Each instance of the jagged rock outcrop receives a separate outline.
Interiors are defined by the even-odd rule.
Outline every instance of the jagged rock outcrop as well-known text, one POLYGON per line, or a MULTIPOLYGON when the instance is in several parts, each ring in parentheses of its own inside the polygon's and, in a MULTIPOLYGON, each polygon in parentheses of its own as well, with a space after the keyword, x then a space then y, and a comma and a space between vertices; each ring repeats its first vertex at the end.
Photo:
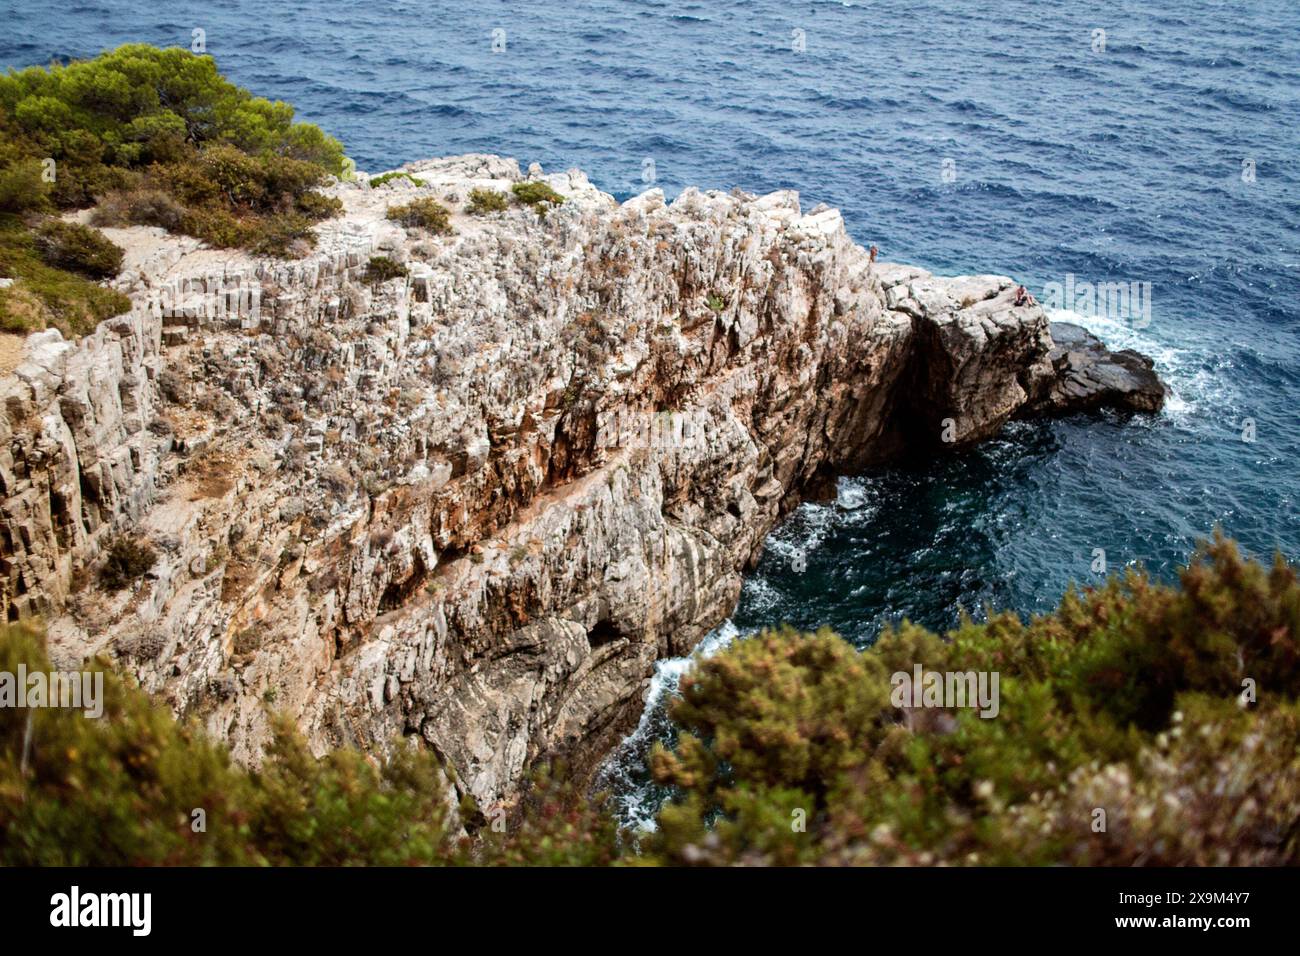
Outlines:
POLYGON ((1144 412, 1156 412, 1163 406, 1166 390, 1154 371, 1152 359, 1133 350, 1109 351, 1098 338, 1075 324, 1055 321, 1050 327, 1054 346, 1048 356, 1053 368, 1051 387, 1031 408, 1036 413, 1066 413, 1087 408, 1111 407, 1144 412))
MULTIPOLYGON (((542 217, 527 207, 479 218, 465 212, 470 188, 505 189, 522 176, 514 161, 471 155, 406 167, 426 183, 338 184, 346 215, 321 227, 318 253, 300 262, 260 261, 143 228, 108 231, 129 250, 123 285, 136 307, 75 344, 50 331, 29 338, 23 363, 0 384, 0 605, 9 617, 44 616, 56 658, 106 653, 180 713, 197 715, 243 759, 255 762, 268 734, 268 710, 288 710, 319 749, 347 742, 374 749, 417 734, 455 769, 461 786, 486 803, 508 796, 531 760, 557 754, 589 768, 634 720, 655 658, 683 653, 733 610, 743 573, 782 514, 836 476, 912 451, 924 453, 988 437, 1014 415, 1073 407, 1076 353, 1058 354, 1041 308, 1013 306, 1014 282, 1002 276, 939 278, 917 269, 871 262, 832 208, 801 212, 796 194, 683 193, 669 205, 657 189, 619 205, 576 171, 546 178, 568 200, 542 217), (158 559, 140 582, 111 594, 93 580, 107 543, 118 533, 148 539, 158 559), (454 236, 409 233, 383 217, 387 204, 433 194, 453 208, 454 236), (406 263, 409 277, 369 282, 366 263, 378 253, 406 263)), ((1111 391, 1087 399, 1125 404, 1125 384, 1102 375, 1111 391)))

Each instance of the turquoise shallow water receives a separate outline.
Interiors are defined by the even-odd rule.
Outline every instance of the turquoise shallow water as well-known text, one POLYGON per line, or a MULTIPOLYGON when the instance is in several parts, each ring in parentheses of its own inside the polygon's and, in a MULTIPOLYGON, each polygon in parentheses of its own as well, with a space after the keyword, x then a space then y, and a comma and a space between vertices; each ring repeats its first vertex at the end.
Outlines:
MULTIPOLYGON (((222 3, 72 3, 1 0, 0 66, 87 55, 128 40, 187 45, 198 27, 227 75, 262 94, 284 99, 343 140, 362 169, 377 170, 429 155, 488 150, 555 167, 581 166, 602 187, 624 198, 646 187, 647 161, 670 196, 688 184, 755 191, 796 187, 807 207, 821 200, 840 207, 856 239, 881 246, 882 257, 949 273, 994 272, 1015 275, 1037 293, 1066 279, 1151 283, 1150 323, 1111 314, 1081 320, 1111 344, 1147 351, 1173 390, 1168 409, 1155 419, 1097 415, 1011 427, 985 446, 929 465, 888 470, 844 480, 836 502, 804 506, 773 536, 729 626, 707 644, 769 623, 830 624, 862 645, 902 615, 938 628, 987 604, 1029 612, 1049 609, 1069 582, 1088 580, 1094 548, 1104 548, 1111 569, 1138 562, 1167 577, 1217 523, 1253 551, 1300 557, 1297 462, 1300 438, 1300 10, 1292 0, 1101 2, 1063 11, 1030 0, 821 2, 410 2, 371 4, 265 0, 222 3), (1247 417, 1256 423, 1253 444, 1240 438, 1247 417), (504 51, 493 53, 493 30, 504 30, 504 51), (806 571, 792 570, 794 552, 803 551, 806 571)), ((662 732, 662 713, 651 707, 645 726, 611 771, 632 820, 654 805, 639 764, 644 742, 662 732)), ((680 662, 665 664, 659 685, 667 693, 680 662)))

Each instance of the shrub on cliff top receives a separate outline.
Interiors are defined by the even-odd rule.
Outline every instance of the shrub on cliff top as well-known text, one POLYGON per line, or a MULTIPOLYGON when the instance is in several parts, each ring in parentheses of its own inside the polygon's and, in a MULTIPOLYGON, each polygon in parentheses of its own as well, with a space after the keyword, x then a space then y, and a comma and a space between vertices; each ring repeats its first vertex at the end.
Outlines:
POLYGON ((286 258, 298 258, 308 253, 316 244, 312 218, 294 211, 273 214, 262 221, 256 237, 249 248, 256 254, 286 258))
POLYGON ((424 181, 405 171, 396 170, 388 172, 382 174, 369 180, 369 184, 372 188, 376 188, 398 179, 406 179, 414 185, 421 188, 425 185, 424 181))
POLYGON ((0 79, 0 130, 8 148, 0 152, 0 171, 35 161, 52 160, 56 174, 50 186, 51 199, 62 208, 79 207, 112 190, 151 181, 175 187, 184 167, 198 165, 190 180, 202 174, 214 180, 215 192, 181 197, 186 203, 222 198, 233 208, 292 199, 319 184, 324 174, 340 175, 345 164, 341 145, 314 126, 293 121, 293 109, 286 104, 258 98, 220 76, 213 59, 178 48, 160 49, 144 44, 128 44, 93 59, 11 72, 0 79))
POLYGON ((17 279, 9 288, 0 289, 0 329, 11 332, 35 331, 53 324, 68 338, 94 329, 100 321, 128 310, 131 302, 125 295, 74 272, 49 264, 38 249, 36 235, 15 216, 0 213, 0 274, 17 279))
POLYGON ((547 183, 543 181, 528 181, 513 184, 511 190, 517 201, 534 209, 543 218, 549 205, 559 205, 565 201, 563 196, 557 192, 547 183))
POLYGON ((144 44, 127 44, 90 60, 16 70, 0 78, 0 121, 7 136, 26 156, 55 159, 59 171, 54 187, 55 201, 62 206, 83 205, 101 190, 94 188, 115 179, 114 170, 138 170, 183 158, 214 144, 227 144, 252 157, 278 157, 305 162, 337 176, 343 170, 343 147, 312 124, 295 123, 290 105, 258 98, 222 78, 213 59, 178 48, 160 49, 144 44))
POLYGON ((469 212, 478 215, 483 215, 493 212, 503 211, 509 207, 509 200, 507 194, 498 190, 477 188, 470 191, 469 196, 469 212))
MULTIPOLYGON (((314 243, 314 234, 295 225, 291 239, 282 241, 284 222, 273 218, 291 213, 313 222, 337 213, 338 205, 313 190, 344 169, 342 145, 313 125, 295 122, 291 106, 255 97, 221 77, 211 57, 131 43, 90 60, 12 71, 0 78, 0 213, 39 212, 51 205, 61 209, 82 208, 103 199, 106 208, 95 220, 100 225, 151 224, 185 232, 217 246, 242 246, 273 254, 300 254, 314 243)), ((72 286, 52 291, 50 276, 35 276, 24 266, 16 275, 52 314, 73 312, 88 317, 104 311, 93 292, 72 286)), ((78 324, 64 319, 61 327, 76 334, 78 324)))
POLYGON ((449 234, 453 231, 449 219, 449 210, 435 199, 427 197, 422 197, 405 204, 387 207, 386 218, 409 228, 424 228, 436 234, 449 234))
POLYGON ((46 311, 42 303, 36 296, 22 288, 12 286, 0 290, 0 332, 15 334, 23 334, 44 329, 46 311))
POLYGON ((104 197, 92 212, 91 221, 93 225, 116 227, 135 225, 157 226, 174 232, 180 228, 186 210, 168 193, 160 189, 141 187, 133 189, 116 191, 104 197))
POLYGON ((42 224, 36 231, 36 248, 44 260, 50 265, 90 277, 101 279, 114 277, 120 272, 125 252, 96 229, 73 222, 51 219, 42 224))

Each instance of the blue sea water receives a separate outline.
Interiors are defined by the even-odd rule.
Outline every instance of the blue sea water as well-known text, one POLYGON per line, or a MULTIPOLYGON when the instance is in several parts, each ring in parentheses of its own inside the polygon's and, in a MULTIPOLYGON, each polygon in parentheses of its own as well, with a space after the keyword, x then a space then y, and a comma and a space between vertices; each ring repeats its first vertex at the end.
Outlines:
MULTIPOLYGON (((1254 552, 1300 558, 1300 7, 1295 0, 1122 0, 1068 5, 1024 0, 929 0, 694 2, 595 0, 454 3, 269 0, 74 3, 0 0, 0 67, 87 56, 129 40, 188 46, 196 28, 227 76, 262 95, 282 99, 341 139, 362 170, 376 171, 430 155, 492 151, 555 169, 577 166, 621 199, 646 189, 647 159, 669 196, 684 188, 798 189, 807 207, 823 201, 841 208, 856 240, 879 245, 882 257, 948 273, 1012 274, 1036 292, 1067 279, 1151 283, 1150 323, 1093 315, 1082 319, 1109 343, 1150 353, 1173 392, 1166 410, 1154 419, 1099 415, 1013 426, 980 448, 923 466, 891 469, 843 480, 835 502, 805 505, 773 535, 730 623, 707 646, 768 623, 829 624, 862 645, 903 615, 937 628, 988 605, 1027 613, 1051 608, 1068 583, 1091 581, 1095 549, 1104 549, 1111 570, 1138 562, 1167 578, 1217 524, 1254 552), (1255 442, 1242 440, 1245 419, 1254 420, 1255 442)), ((663 732, 662 707, 654 705, 610 778, 622 791, 643 794, 639 755, 647 739, 663 732)), ((682 663, 663 665, 655 693, 668 694, 682 663)), ((628 819, 641 819, 648 805, 626 797, 628 819)))

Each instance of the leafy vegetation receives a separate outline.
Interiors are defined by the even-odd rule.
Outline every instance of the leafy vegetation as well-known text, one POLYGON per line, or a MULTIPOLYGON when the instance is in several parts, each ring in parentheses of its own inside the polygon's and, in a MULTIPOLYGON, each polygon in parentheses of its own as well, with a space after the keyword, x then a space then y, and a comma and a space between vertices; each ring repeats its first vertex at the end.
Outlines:
POLYGON ((147 542, 123 536, 119 536, 110 542, 107 549, 107 557, 100 571, 100 583, 107 591, 119 591, 141 577, 152 568, 156 560, 156 554, 147 542))
POLYGON ((31 332, 53 325, 66 336, 85 334, 95 328, 99 322, 130 309, 130 301, 125 295, 76 273, 47 262, 37 243, 37 233, 26 227, 18 217, 11 214, 0 214, 0 275, 20 280, 0 291, 0 331, 19 333, 31 332))
POLYGON ((469 212, 478 215, 483 215, 494 212, 504 211, 509 205, 509 199, 506 193, 498 190, 477 188, 470 191, 469 196, 469 212))
POLYGON ((93 278, 102 279, 114 277, 120 272, 125 252, 96 229, 76 223, 59 220, 48 220, 35 231, 35 246, 44 261, 52 266, 93 278))
POLYGON ((373 283, 383 282, 395 278, 406 277, 409 273, 406 267, 400 263, 386 256, 374 256, 369 259, 365 275, 366 280, 373 283))
POLYGON ((0 169, 0 213, 19 213, 34 209, 44 209, 48 204, 49 187, 44 177, 42 164, 33 159, 20 159, 12 161, 8 166, 0 169))
MULTIPOLYGON (((467 800, 459 806, 449 800, 445 777, 429 751, 400 742, 383 762, 346 748, 316 760, 288 720, 277 716, 273 741, 257 773, 233 764, 225 748, 208 740, 195 721, 179 722, 138 689, 96 664, 93 669, 103 674, 103 717, 89 720, 70 708, 0 708, 0 865, 383 865, 545 862, 578 866, 613 859, 612 829, 596 803, 540 773, 524 795, 527 814, 506 826, 506 818, 494 812, 490 821, 467 800), (455 821, 458 815, 469 825, 463 832, 455 821)), ((25 626, 0 627, 0 671, 16 673, 21 662, 30 673, 50 670, 41 636, 25 626)))
POLYGON ((409 173, 404 171, 390 171, 370 179, 369 183, 372 188, 378 187, 400 178, 404 178, 408 180, 416 186, 421 187, 425 185, 424 181, 409 173))
POLYGON ((513 184, 511 190, 517 201, 534 209, 543 218, 549 206, 562 204, 565 198, 553 189, 550 185, 542 181, 528 181, 513 184))
POLYGON ((1067 593, 1056 613, 1025 623, 1012 614, 995 614, 987 624, 967 623, 944 639, 910 624, 889 632, 863 654, 828 632, 806 636, 783 630, 740 642, 699 666, 682 683, 682 699, 670 712, 683 731, 674 752, 660 747, 651 759, 657 780, 677 790, 649 847, 656 860, 677 863, 1242 865, 1300 863, 1300 592, 1295 571, 1279 558, 1271 568, 1243 560, 1233 543, 1217 538, 1181 574, 1181 588, 1161 586, 1134 572, 1094 590, 1067 593), (919 663, 929 672, 999 672, 1001 705, 997 718, 983 719, 972 709, 901 709, 892 705, 890 677, 919 663))
MULTIPOLYGON (((311 224, 338 212, 339 203, 315 191, 331 176, 343 172, 343 147, 315 126, 294 121, 292 106, 255 97, 221 77, 211 57, 131 43, 90 60, 14 71, 0 78, 0 273, 19 280, 0 297, 0 323, 12 331, 56 324, 66 333, 81 334, 103 317, 106 310, 126 308, 122 297, 99 294, 97 286, 51 275, 44 267, 101 278, 111 275, 103 257, 80 258, 70 266, 31 256, 32 245, 20 235, 58 230, 46 216, 99 203, 91 218, 95 226, 154 225, 187 233, 219 247, 245 247, 262 254, 302 255, 315 243, 311 224)), ((93 251, 86 235, 57 237, 56 245, 72 242, 82 254, 93 251)))
MULTIPOLYGON (((982 624, 968 622, 944 638, 906 623, 862 653, 826 630, 810 636, 783 629, 741 640, 693 667, 670 714, 681 730, 675 747, 655 750, 652 770, 673 792, 653 834, 619 835, 603 805, 566 781, 562 770, 537 772, 510 813, 449 802, 445 774, 424 749, 399 744, 387 760, 373 762, 348 749, 315 759, 283 718, 261 771, 245 771, 190 723, 180 723, 114 674, 106 673, 105 718, 91 721, 70 710, 0 708, 0 864, 447 864, 526 865, 687 864, 1294 864, 1300 861, 1300 590, 1295 570, 1279 558, 1269 567, 1243 559, 1231 542, 1216 538, 1196 556, 1175 588, 1132 572, 1099 588, 1066 594, 1056 612, 1027 622, 1003 613, 982 624), (986 720, 970 707, 898 707, 891 699, 891 675, 918 664, 931 671, 997 671, 1001 676, 999 716, 986 720), (192 827, 196 808, 206 811, 206 831, 192 827)), ((0 631, 0 671, 49 668, 39 636, 18 624, 0 631)))
POLYGON ((430 197, 416 198, 405 204, 387 207, 386 218, 409 228, 422 228, 436 234, 449 234, 453 231, 449 219, 449 210, 436 200, 430 197))

